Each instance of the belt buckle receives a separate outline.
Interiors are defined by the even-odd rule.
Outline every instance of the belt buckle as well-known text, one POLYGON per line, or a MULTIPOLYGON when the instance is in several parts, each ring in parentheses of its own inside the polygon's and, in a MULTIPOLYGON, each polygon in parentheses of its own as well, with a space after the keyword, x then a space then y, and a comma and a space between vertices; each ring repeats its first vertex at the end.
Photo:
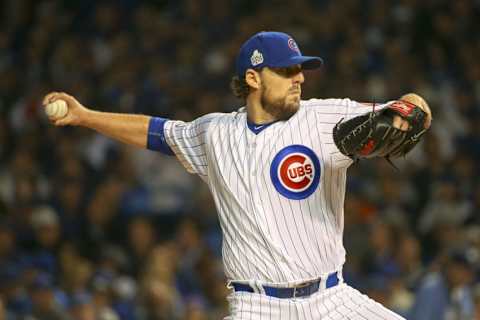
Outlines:
POLYGON ((307 293, 307 291, 306 288, 310 286, 311 282, 307 282, 294 287, 293 298, 307 296, 309 293, 309 289, 307 293))

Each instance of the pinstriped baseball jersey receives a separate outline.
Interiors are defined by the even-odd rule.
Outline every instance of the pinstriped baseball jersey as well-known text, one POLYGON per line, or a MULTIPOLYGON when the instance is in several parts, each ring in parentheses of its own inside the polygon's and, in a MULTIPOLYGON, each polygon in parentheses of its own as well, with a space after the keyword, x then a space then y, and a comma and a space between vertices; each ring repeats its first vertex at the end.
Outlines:
POLYGON ((258 127, 249 126, 245 107, 229 114, 219 113, 209 114, 188 123, 168 120, 164 124, 164 138, 173 152, 189 172, 198 174, 208 185, 214 197, 223 233, 223 258, 226 276, 231 280, 290 285, 319 277, 341 269, 345 259, 345 250, 342 243, 343 229, 343 207, 345 191, 346 171, 352 161, 339 152, 333 141, 332 129, 338 121, 372 111, 372 107, 347 99, 314 99, 301 102, 298 112, 289 119, 258 127))

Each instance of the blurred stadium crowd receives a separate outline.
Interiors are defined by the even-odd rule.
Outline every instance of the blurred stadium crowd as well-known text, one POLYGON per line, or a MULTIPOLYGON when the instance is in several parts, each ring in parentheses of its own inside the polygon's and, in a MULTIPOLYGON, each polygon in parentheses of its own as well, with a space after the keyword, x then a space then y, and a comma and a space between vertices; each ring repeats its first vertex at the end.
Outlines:
POLYGON ((252 34, 264 29, 285 31, 295 36, 304 53, 321 55, 326 63, 323 71, 306 73, 305 97, 348 97, 361 101, 385 101, 413 91, 427 98, 434 114, 433 127, 420 146, 395 170, 384 161, 363 162, 351 167, 345 206, 345 244, 348 256, 344 271, 347 281, 375 299, 412 320, 480 320, 480 169, 480 1, 476 0, 296 1, 187 0, 183 1, 43 1, 11 0, 1 1, 0 48, 0 319, 73 319, 82 320, 219 319, 227 313, 225 281, 221 261, 221 234, 212 200, 201 180, 187 174, 173 158, 120 145, 85 129, 51 127, 39 106, 43 95, 52 90, 68 92, 96 110, 149 114, 185 120, 210 112, 234 110, 242 105, 228 90, 238 47, 252 34))

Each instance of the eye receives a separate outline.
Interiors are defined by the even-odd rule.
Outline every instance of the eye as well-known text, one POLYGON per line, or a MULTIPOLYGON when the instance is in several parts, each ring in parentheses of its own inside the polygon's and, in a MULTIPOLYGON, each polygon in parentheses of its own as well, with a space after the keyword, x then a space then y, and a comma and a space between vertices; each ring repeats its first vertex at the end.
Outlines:
POLYGON ((301 66, 299 65, 295 65, 293 66, 281 68, 271 68, 273 72, 283 77, 289 78, 294 76, 301 72, 302 70, 301 66))

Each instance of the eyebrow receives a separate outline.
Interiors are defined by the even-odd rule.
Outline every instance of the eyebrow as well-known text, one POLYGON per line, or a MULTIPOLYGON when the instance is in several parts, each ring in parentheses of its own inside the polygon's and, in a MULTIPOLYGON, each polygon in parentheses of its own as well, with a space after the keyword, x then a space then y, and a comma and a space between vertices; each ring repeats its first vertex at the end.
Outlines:
POLYGON ((295 66, 285 67, 273 67, 269 69, 273 70, 271 71, 282 76, 291 76, 299 73, 303 71, 301 65, 293 65, 295 66))

